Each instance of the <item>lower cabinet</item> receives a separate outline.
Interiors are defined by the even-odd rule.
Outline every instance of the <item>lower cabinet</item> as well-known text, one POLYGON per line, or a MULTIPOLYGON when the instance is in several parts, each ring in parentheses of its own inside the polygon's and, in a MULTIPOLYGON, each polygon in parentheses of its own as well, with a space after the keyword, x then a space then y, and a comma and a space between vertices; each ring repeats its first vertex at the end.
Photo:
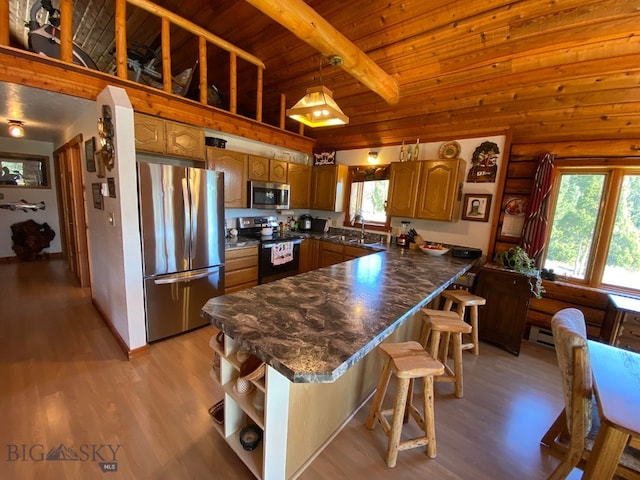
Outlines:
POLYGON ((474 293, 486 299, 486 305, 479 307, 479 324, 478 331, 480 339, 496 345, 515 355, 519 355, 521 344, 525 329, 529 304, 531 296, 531 288, 528 276, 519 273, 487 267, 483 267, 479 272, 474 293))
POLYGON ((225 251, 225 294, 252 287, 258 285, 258 245, 230 249, 225 251))
POLYGON ((303 273, 315 270, 318 266, 319 247, 320 241, 316 239, 309 238, 303 240, 300 248, 300 252, 299 273, 303 273))
POLYGON ((318 259, 318 267, 324 267, 344 262, 345 261, 375 253, 374 251, 368 249, 347 245, 332 243, 333 242, 320 241, 320 245, 318 259))

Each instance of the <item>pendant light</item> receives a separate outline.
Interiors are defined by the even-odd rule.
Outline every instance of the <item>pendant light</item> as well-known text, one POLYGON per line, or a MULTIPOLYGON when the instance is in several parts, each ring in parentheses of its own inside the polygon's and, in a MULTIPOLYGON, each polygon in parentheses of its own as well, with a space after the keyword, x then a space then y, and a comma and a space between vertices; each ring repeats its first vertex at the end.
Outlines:
POLYGON ((8 123, 9 123, 9 127, 8 131, 10 136, 17 138, 22 138, 24 135, 24 123, 21 121, 13 120, 9 120, 8 123))
MULTIPOLYGON (((286 110, 287 116, 310 127, 334 126, 348 124, 349 118, 345 115, 332 97, 333 92, 322 84, 322 59, 320 65, 320 85, 308 88, 304 97, 297 102, 292 108, 286 110)), ((342 64, 342 59, 338 57, 333 57, 329 60, 333 66, 342 64)))

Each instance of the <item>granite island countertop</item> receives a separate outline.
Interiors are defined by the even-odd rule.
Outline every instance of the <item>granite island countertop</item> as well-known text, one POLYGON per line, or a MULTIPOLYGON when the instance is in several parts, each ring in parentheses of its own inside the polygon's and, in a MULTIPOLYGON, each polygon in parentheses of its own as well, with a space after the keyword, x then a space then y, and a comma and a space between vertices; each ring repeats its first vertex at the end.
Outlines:
POLYGON ((370 352, 406 320, 475 264, 476 260, 455 258, 448 256, 430 256, 420 251, 387 245, 385 250, 345 262, 211 299, 204 305, 201 314, 215 326, 237 341, 291 381, 297 383, 312 383, 333 382, 348 369, 370 352))

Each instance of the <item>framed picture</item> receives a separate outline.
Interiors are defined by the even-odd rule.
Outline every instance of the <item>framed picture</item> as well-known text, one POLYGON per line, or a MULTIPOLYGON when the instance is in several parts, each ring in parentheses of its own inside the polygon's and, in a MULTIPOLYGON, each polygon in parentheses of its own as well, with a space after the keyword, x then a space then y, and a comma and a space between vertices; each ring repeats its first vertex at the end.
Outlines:
POLYGON ((115 178, 113 177, 108 177, 107 180, 109 196, 111 198, 116 198, 116 193, 115 178))
POLYGON ((491 204, 492 194, 465 194, 464 198, 462 218, 464 220, 486 222, 488 221, 491 204))
POLYGON ((87 172, 96 172, 95 155, 94 157, 96 139, 93 137, 85 142, 85 154, 86 166, 87 172))
POLYGON ((102 188, 102 184, 100 183, 92 183, 92 190, 93 202, 94 208, 101 210, 103 210, 104 206, 103 205, 102 188))
POLYGON ((105 176, 105 165, 104 161, 103 152, 102 150, 97 150, 99 151, 94 152, 94 157, 96 169, 96 174, 98 178, 104 178, 105 176))

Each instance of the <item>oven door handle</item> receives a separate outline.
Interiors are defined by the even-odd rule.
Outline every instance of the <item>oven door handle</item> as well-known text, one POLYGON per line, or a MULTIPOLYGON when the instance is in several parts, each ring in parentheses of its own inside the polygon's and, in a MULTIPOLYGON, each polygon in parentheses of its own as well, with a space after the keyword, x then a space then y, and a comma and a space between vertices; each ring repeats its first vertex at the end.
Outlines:
POLYGON ((286 240, 281 242, 277 242, 262 244, 261 247, 265 249, 269 249, 273 247, 273 245, 275 245, 281 243, 291 243, 295 245, 300 244, 302 243, 302 239, 297 239, 295 240, 286 240))

